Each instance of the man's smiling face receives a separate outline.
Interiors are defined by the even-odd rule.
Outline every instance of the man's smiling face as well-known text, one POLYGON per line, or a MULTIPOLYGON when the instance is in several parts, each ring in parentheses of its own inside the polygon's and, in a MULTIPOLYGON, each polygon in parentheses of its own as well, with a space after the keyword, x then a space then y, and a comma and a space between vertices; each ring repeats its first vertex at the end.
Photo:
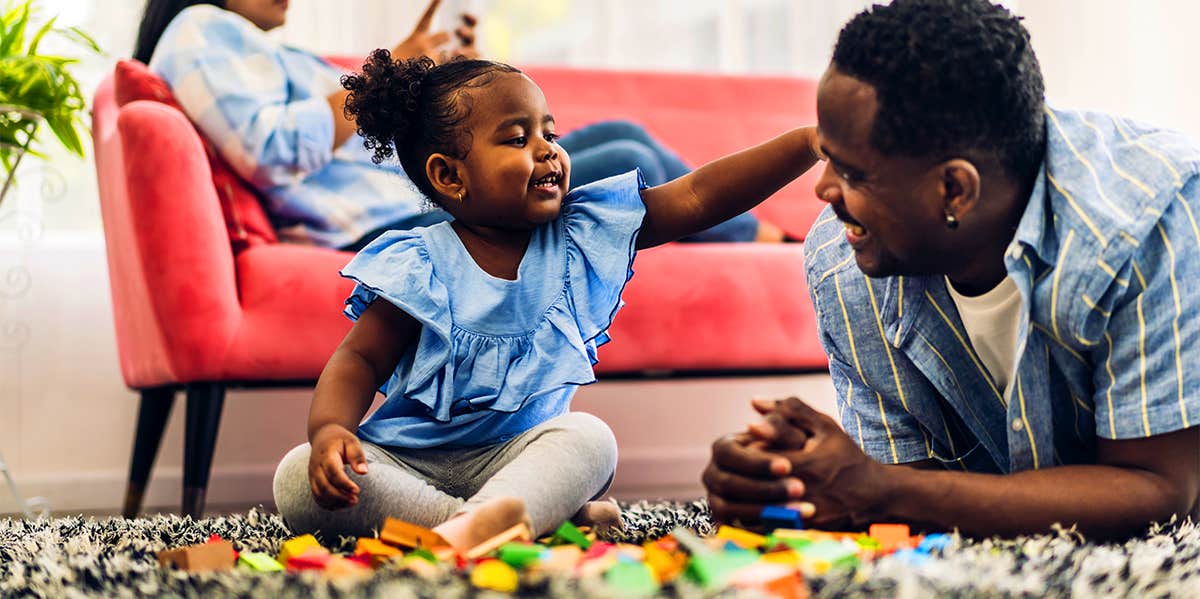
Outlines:
POLYGON ((879 106, 875 88, 830 66, 818 85, 818 131, 822 149, 828 160, 815 189, 817 196, 830 204, 846 226, 847 239, 854 250, 858 267, 871 277, 943 273, 950 261, 945 248, 946 232, 944 207, 935 164, 930 161, 881 154, 871 145, 871 132, 879 106))

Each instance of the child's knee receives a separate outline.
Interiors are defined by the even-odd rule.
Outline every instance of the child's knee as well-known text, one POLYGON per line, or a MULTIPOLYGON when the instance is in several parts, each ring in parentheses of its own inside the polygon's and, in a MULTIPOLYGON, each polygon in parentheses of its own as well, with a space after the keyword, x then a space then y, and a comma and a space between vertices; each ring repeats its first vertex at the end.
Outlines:
POLYGON ((588 455, 589 461, 609 472, 615 470, 618 452, 616 439, 610 427, 601 419, 591 414, 580 412, 572 412, 563 416, 568 420, 563 424, 572 431, 572 442, 588 455))
POLYGON ((306 443, 291 449, 283 458, 277 467, 273 480, 273 494, 277 510, 290 527, 295 528, 314 505, 308 478, 308 464, 311 447, 306 443))

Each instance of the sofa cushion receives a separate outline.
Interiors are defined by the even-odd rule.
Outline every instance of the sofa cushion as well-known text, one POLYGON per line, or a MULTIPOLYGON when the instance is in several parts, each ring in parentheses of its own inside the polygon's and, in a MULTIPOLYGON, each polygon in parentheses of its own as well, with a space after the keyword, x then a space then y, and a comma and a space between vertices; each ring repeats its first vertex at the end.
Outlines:
MULTIPOLYGON (((244 181, 240 178, 217 152, 212 143, 200 135, 209 162, 214 186, 220 200, 232 247, 236 254, 255 245, 278 242, 275 231, 260 202, 258 194, 244 181)), ((160 102, 182 111, 168 84, 138 60, 127 59, 117 62, 114 80, 114 92, 118 107, 137 100, 146 100, 160 102)))

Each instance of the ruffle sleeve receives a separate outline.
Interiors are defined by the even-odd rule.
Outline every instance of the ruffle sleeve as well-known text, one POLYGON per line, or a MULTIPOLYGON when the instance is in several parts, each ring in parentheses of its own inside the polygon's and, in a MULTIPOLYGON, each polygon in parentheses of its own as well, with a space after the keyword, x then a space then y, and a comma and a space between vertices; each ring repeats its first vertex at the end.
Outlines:
POLYGON ((624 287, 633 275, 632 265, 636 252, 636 242, 645 214, 645 207, 639 191, 647 187, 639 169, 579 187, 571 193, 564 204, 562 216, 566 240, 568 296, 591 362, 596 363, 595 349, 609 340, 606 332, 623 303, 621 298, 624 287))
POLYGON ((452 319, 447 289, 435 275, 425 243, 418 230, 386 232, 359 252, 341 271, 342 276, 354 280, 356 285, 343 310, 351 320, 357 320, 376 298, 386 299, 422 324, 415 351, 409 352, 381 391, 390 398, 398 392, 425 405, 438 420, 449 421, 452 398, 453 362, 452 319), (401 380, 405 389, 394 388, 401 380))

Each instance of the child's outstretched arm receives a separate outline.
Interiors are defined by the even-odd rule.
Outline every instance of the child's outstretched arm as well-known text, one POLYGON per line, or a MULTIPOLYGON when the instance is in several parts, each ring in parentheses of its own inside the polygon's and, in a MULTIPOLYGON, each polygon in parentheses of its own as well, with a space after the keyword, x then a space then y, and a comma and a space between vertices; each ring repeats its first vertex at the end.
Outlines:
POLYGON ((641 191, 646 213, 637 244, 639 249, 655 246, 706 229, 752 208, 813 166, 820 158, 816 127, 803 127, 791 131, 764 143, 711 162, 676 180, 641 191))
POLYGON ((331 510, 356 504, 359 488, 343 469, 347 463, 360 475, 367 472, 366 459, 355 431, 372 403, 376 390, 390 377, 404 350, 419 332, 420 326, 416 320, 386 300, 380 299, 370 304, 335 351, 320 376, 315 390, 308 421, 308 435, 311 451, 308 471, 311 490, 318 505, 331 510))

